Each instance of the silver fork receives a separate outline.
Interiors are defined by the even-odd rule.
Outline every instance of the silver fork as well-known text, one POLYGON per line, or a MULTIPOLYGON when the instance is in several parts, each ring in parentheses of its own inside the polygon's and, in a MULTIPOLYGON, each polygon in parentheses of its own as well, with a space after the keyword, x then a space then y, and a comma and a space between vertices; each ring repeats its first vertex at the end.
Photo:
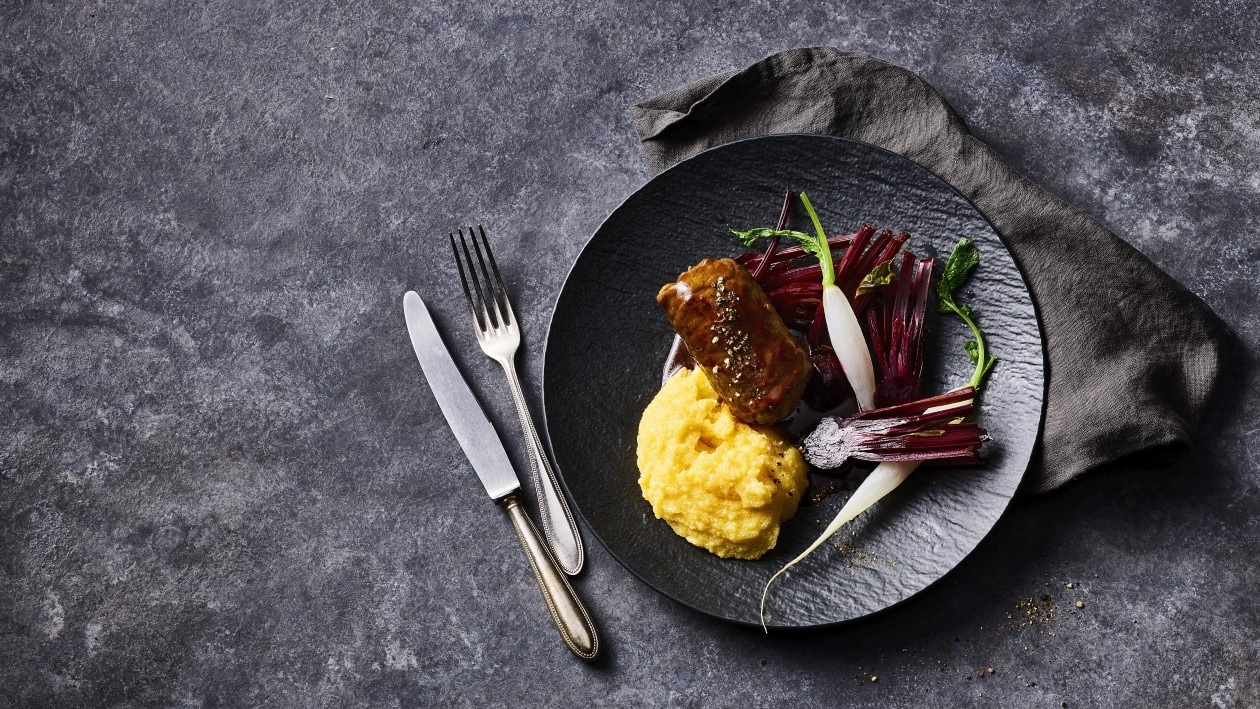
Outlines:
POLYGON ((546 455, 524 398, 513 360, 520 343, 520 331, 504 285, 483 228, 479 225, 480 245, 472 227, 468 228, 467 240, 462 229, 458 230, 460 244, 457 248, 454 233, 449 234, 463 288, 472 316, 478 342, 485 354, 499 363, 504 369, 525 436, 529 452, 531 472, 546 538, 561 569, 569 575, 578 574, 584 563, 584 551, 576 523, 557 481, 554 471, 546 455), (467 242, 472 242, 476 258, 475 264, 467 242), (489 271, 486 265, 486 257, 491 265, 489 271), (478 264, 483 277, 478 277, 478 264))

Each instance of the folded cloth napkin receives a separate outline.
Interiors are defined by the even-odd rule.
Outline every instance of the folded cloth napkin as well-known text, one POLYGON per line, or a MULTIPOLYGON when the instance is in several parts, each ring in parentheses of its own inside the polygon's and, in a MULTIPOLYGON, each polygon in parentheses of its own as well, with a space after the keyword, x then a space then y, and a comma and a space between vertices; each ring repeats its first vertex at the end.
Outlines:
POLYGON ((999 231, 1023 272, 1042 321, 1048 381, 1042 440, 1022 489, 1024 495, 1054 489, 1089 469, 1141 453, 1188 448, 1225 360, 1233 336, 1203 302, 1160 270, 1142 254, 1080 212, 1028 182, 969 132, 963 121, 928 83, 909 71, 862 54, 807 47, 775 54, 745 69, 706 78, 652 98, 633 108, 633 117, 650 175, 705 149, 736 140, 771 134, 806 133, 834 135, 873 144, 910 158, 954 186, 978 208, 999 231))

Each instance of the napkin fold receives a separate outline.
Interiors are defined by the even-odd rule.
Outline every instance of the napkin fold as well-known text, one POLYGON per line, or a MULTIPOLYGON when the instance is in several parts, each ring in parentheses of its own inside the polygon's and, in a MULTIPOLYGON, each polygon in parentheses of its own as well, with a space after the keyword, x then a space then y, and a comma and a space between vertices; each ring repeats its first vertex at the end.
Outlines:
POLYGON ((827 48, 799 48, 775 54, 747 68, 711 76, 647 100, 631 111, 650 175, 704 150, 731 141, 772 134, 805 133, 832 135, 874 144, 921 164, 964 194, 1001 234, 1023 272, 1041 318, 1048 378, 1042 439, 1023 487, 1023 495, 1048 491, 1095 467, 1142 454, 1189 448, 1227 356, 1233 335, 1205 304, 1132 247, 1087 216, 1027 181, 969 132, 964 122, 929 84, 911 72, 866 55, 827 48))

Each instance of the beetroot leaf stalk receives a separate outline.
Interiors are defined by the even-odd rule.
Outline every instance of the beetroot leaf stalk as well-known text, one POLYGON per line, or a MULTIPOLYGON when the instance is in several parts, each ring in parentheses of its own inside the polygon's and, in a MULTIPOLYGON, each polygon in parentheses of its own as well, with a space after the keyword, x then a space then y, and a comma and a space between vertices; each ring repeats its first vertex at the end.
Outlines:
POLYGON ((854 395, 834 350, 828 345, 809 346, 809 358, 815 370, 807 385, 803 398, 811 408, 819 412, 826 412, 838 406, 854 395))
POLYGON ((876 390, 877 405, 886 406, 912 401, 918 397, 922 388, 923 352, 923 338, 928 298, 931 290, 931 278, 934 260, 930 258, 917 259, 908 251, 903 254, 898 276, 893 286, 884 289, 882 307, 872 307, 865 312, 875 360, 883 374, 876 390))
POLYGON ((939 461, 954 464, 972 464, 977 462, 979 449, 986 439, 986 430, 964 419, 972 412, 975 393, 971 387, 965 387, 948 393, 898 405, 862 411, 851 416, 823 419, 801 443, 802 454, 810 464, 821 469, 835 469, 852 460, 879 462, 939 461))
MULTIPOLYGON (((776 234, 772 239, 763 257, 750 274, 753 280, 759 283, 764 272, 771 259, 774 255, 780 240, 780 236, 776 234)), ((780 231, 785 228, 794 200, 794 192, 787 189, 775 231, 780 231)))
POLYGON ((886 229, 871 241, 876 229, 868 224, 863 226, 854 237, 854 241, 836 268, 836 283, 850 300, 856 313, 861 313, 870 302, 872 293, 859 293, 861 284, 879 265, 893 259, 909 237, 908 233, 902 232, 894 235, 892 231, 886 229))
MULTIPOLYGON (((794 245, 777 250, 767 258, 765 252, 755 251, 748 251, 736 257, 736 261, 752 273, 764 258, 768 261, 767 272, 781 272, 792 268, 793 262, 808 256, 800 245, 794 245)), ((852 244, 855 234, 828 236, 828 242, 833 254, 840 254, 852 244)), ((746 232, 735 232, 736 234, 764 232, 766 238, 772 238, 775 231, 785 232, 789 230, 776 230, 765 229, 746 232)))

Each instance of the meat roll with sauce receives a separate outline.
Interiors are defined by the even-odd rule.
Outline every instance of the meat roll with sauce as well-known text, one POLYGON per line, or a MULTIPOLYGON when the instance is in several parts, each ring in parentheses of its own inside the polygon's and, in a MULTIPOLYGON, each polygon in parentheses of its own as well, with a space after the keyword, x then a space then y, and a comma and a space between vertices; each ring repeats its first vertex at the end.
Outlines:
POLYGON ((799 403, 812 369, 806 350, 789 331, 763 291, 742 266, 729 258, 705 259, 680 275, 677 281, 663 287, 656 296, 675 331, 680 335, 695 360, 707 375, 718 394, 740 420, 755 424, 771 424, 787 416, 799 403))

